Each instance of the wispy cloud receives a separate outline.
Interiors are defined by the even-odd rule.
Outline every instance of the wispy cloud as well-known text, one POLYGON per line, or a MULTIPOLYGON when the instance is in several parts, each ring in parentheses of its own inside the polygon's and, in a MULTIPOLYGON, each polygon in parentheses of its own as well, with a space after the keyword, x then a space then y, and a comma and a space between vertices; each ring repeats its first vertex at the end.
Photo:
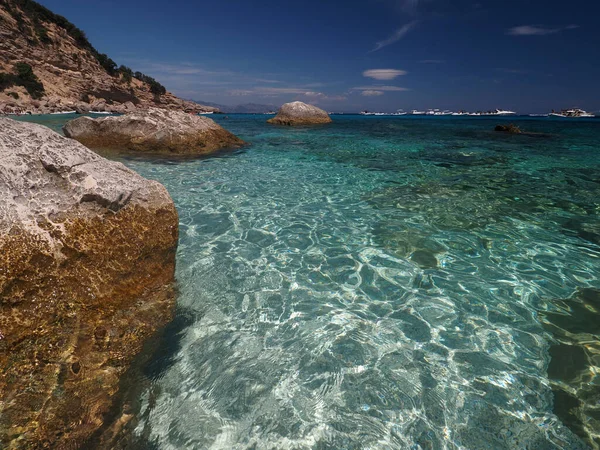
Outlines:
POLYGON ((412 30, 414 29, 418 22, 419 21, 413 21, 409 23, 396 30, 391 36, 384 40, 377 42, 375 46, 369 53, 375 52, 380 50, 385 47, 395 43, 402 39, 405 36, 412 30))
POLYGON ((361 95, 363 96, 372 97, 385 95, 383 91, 373 90, 365 90, 361 92, 361 95))
POLYGON ((372 78, 378 80, 392 80, 398 77, 398 76, 402 76, 407 74, 407 72, 403 70, 391 69, 371 69, 363 72, 363 76, 368 78, 372 78))
POLYGON ((331 95, 318 91, 310 90, 308 84, 307 86, 293 87, 255 87, 251 89, 233 89, 226 92, 230 96, 248 96, 252 95, 264 97, 296 96, 296 98, 303 98, 313 102, 324 101, 341 101, 346 100, 346 97, 342 95, 331 95))
POLYGON ((349 90, 349 93, 355 93, 360 92, 360 95, 368 97, 372 97, 381 96, 386 92, 400 92, 409 91, 409 89, 403 87, 384 85, 373 85, 371 86, 362 86, 354 87, 349 90))
POLYGON ((282 83, 282 81, 271 79, 256 78, 255 81, 260 83, 277 84, 282 83))
POLYGON ((527 74, 531 73, 529 70, 512 68, 497 68, 494 70, 501 72, 503 72, 509 74, 517 74, 515 75, 522 74, 527 74))
POLYGON ((524 25, 511 28, 506 31, 506 34, 514 36, 538 36, 549 35, 559 33, 566 30, 570 30, 575 29, 580 27, 577 25, 572 24, 567 26, 555 27, 551 27, 540 25, 524 25))
POLYGON ((394 8, 394 9, 400 13, 414 15, 417 13, 419 6, 426 0, 387 0, 394 8))
POLYGON ((385 91, 398 92, 405 91, 409 91, 409 89, 403 87, 393 86, 386 86, 372 85, 374 86, 369 86, 355 87, 350 90, 353 91, 361 91, 370 90, 385 91))

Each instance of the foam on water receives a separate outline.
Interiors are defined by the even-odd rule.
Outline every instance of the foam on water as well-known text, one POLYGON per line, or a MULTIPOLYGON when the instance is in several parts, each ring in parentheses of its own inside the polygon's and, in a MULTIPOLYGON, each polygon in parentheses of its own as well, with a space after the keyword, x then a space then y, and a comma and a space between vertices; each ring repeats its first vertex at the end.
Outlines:
POLYGON ((332 126, 309 129, 268 127, 261 116, 233 116, 217 119, 253 146, 228 156, 167 164, 135 159, 124 160, 129 167, 166 185, 180 212, 181 238, 178 255, 179 311, 188 319, 171 354, 156 355, 151 385, 143 392, 134 434, 139 439, 159 449, 312 449, 443 449, 557 449, 598 448, 600 429, 599 355, 600 274, 600 123, 532 120, 517 123, 523 129, 545 133, 538 136, 512 136, 492 132, 496 119, 393 119, 338 117, 332 126))

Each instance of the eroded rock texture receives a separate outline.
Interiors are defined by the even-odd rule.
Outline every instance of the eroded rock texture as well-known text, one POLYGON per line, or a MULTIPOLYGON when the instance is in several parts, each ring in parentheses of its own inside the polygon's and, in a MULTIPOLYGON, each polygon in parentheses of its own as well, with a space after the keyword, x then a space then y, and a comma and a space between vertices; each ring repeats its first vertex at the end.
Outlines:
POLYGON ((173 202, 163 185, 143 178, 121 164, 104 159, 73 140, 67 139, 42 126, 0 118, 0 447, 5 449, 24 448, 76 448, 99 427, 117 389, 120 375, 124 372, 146 338, 170 319, 174 304, 173 284, 178 231, 178 217, 173 202))
POLYGON ((332 121, 327 112, 315 106, 307 104, 302 102, 296 101, 297 102, 287 103, 282 106, 275 117, 266 121, 269 123, 288 126, 301 125, 324 124, 332 122, 332 121))
POLYGON ((242 146, 244 142, 209 118, 187 114, 182 112, 157 109, 133 112, 120 116, 112 116, 100 118, 81 117, 67 123, 63 128, 65 135, 77 140, 90 148, 129 150, 140 152, 188 155, 202 155, 211 153, 224 148, 233 148, 242 146))

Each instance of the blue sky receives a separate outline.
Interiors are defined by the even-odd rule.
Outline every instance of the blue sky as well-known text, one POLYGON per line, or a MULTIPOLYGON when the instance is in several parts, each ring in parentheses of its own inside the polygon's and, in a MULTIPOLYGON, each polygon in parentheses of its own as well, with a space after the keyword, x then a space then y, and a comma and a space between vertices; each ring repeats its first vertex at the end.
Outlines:
POLYGON ((37 0, 52 10, 66 17, 86 32, 92 44, 117 62, 155 77, 171 91, 183 97, 231 105, 250 102, 278 104, 294 100, 306 101, 333 111, 383 110, 387 111, 435 108, 476 110, 498 108, 512 109, 521 112, 539 112, 576 106, 592 111, 600 111, 600 60, 598 48, 600 41, 600 0, 503 0, 310 0, 293 2, 268 0, 161 1, 157 0, 37 0))

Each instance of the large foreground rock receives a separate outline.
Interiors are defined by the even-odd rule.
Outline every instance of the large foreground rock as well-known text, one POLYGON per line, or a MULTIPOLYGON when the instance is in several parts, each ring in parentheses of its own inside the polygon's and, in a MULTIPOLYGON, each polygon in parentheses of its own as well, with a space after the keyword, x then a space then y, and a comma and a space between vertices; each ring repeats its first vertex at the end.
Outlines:
POLYGON ((268 123, 291 126, 298 125, 324 124, 332 122, 332 121, 327 112, 314 106, 302 102, 296 101, 297 102, 287 103, 282 106, 275 117, 267 121, 268 123))
POLYGON ((152 108, 144 111, 136 111, 120 116, 111 116, 99 118, 81 117, 67 123, 62 129, 66 136, 77 140, 90 148, 105 149, 130 150, 140 152, 187 155, 202 155, 211 153, 224 148, 233 148, 242 146, 244 142, 209 118, 188 114, 178 111, 172 111, 152 108))
POLYGON ((100 426, 119 386, 119 380, 146 338, 171 318, 174 304, 173 282, 178 232, 178 217, 173 202, 163 185, 143 178, 121 164, 104 159, 77 142, 63 137, 45 127, 0 118, 0 448, 78 448, 100 426))

